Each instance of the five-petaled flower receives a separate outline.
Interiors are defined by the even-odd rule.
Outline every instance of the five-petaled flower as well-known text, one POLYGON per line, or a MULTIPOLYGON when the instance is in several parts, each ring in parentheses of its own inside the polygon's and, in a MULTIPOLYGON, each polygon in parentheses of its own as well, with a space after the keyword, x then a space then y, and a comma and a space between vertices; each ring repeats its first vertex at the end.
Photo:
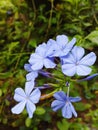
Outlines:
POLYGON ((51 105, 51 106, 54 112, 55 111, 56 111, 60 109, 62 110, 62 115, 64 118, 68 118, 68 119, 72 118, 72 114, 73 115, 76 117, 77 117, 77 114, 71 102, 77 102, 81 100, 81 98, 79 97, 68 97, 63 91, 60 91, 56 92, 53 96, 57 99, 53 101, 51 105))
POLYGON ((35 80, 38 76, 39 74, 46 77, 51 77, 51 74, 49 72, 42 70, 34 70, 30 67, 33 65, 29 64, 25 64, 24 67, 24 69, 28 72, 30 72, 26 75, 26 79, 27 81, 31 81, 31 82, 35 80))
POLYGON ((94 52, 92 52, 83 57, 84 53, 85 53, 84 48, 76 46, 72 49, 72 50, 67 56, 62 58, 61 61, 62 59, 62 71, 65 75, 70 76, 74 76, 76 74, 81 76, 85 76, 89 74, 90 74, 92 69, 89 67, 94 64, 96 60, 96 56, 94 52))
POLYGON ((44 43, 40 45, 36 48, 35 53, 31 54, 29 61, 29 62, 31 65, 32 70, 39 70, 43 68, 43 66, 46 68, 53 68, 57 65, 54 63, 54 59, 51 57, 50 56, 52 55, 53 51, 53 49, 51 49, 51 45, 53 44, 49 43, 46 43, 48 44, 44 43))
MULTIPOLYGON (((74 37, 69 43, 68 38, 66 35, 58 35, 56 38, 56 40, 50 39, 47 41, 47 45, 46 43, 43 43, 40 45, 35 49, 35 53, 31 54, 29 61, 29 64, 25 64, 24 67, 27 72, 30 72, 26 75, 26 79, 25 90, 24 90, 21 88, 16 88, 15 90, 14 99, 19 103, 16 105, 11 109, 12 113, 19 114, 23 111, 25 106, 30 119, 31 118, 33 117, 33 114, 36 109, 36 108, 35 104, 39 102, 41 95, 40 89, 47 89, 52 87, 47 84, 42 85, 44 86, 34 87, 34 82, 36 78, 37 78, 39 74, 48 77, 53 78, 53 74, 52 76, 50 72, 47 72, 47 68, 55 68, 56 66, 56 62, 57 64, 59 63, 55 61, 59 58, 61 61, 61 65, 62 71, 65 75, 69 76, 73 76, 76 74, 81 76, 85 76, 89 74, 90 74, 91 70, 90 66, 94 64, 96 60, 96 56, 95 53, 92 52, 84 56, 85 51, 84 50, 82 47, 74 46, 76 40, 74 37)), ((67 118, 70 119, 72 116, 73 114, 76 118, 77 116, 77 114, 72 103, 73 102, 77 102, 81 100, 81 98, 79 97, 69 97, 69 82, 66 82, 66 86, 68 87, 67 96, 63 91, 59 91, 57 92, 53 95, 56 100, 53 101, 51 105, 53 111, 57 111, 57 110, 61 109, 63 118, 67 118)), ((97 73, 82 79, 76 81, 82 81, 89 80, 97 76, 98 76, 98 73, 97 73)))
POLYGON ((36 109, 36 108, 35 104, 38 103, 40 98, 41 94, 40 90, 38 88, 34 89, 34 82, 26 82, 25 88, 25 92, 22 88, 16 88, 14 98, 17 102, 20 102, 11 109, 12 113, 16 114, 20 114, 24 109, 26 105, 26 109, 30 119, 31 118, 33 117, 33 114, 36 109))
POLYGON ((66 55, 70 52, 74 45, 76 41, 76 38, 73 38, 69 43, 68 41, 68 37, 65 35, 59 35, 56 37, 56 41, 52 39, 51 39, 47 42, 52 44, 52 46, 54 54, 53 52, 52 56, 61 57, 66 55))

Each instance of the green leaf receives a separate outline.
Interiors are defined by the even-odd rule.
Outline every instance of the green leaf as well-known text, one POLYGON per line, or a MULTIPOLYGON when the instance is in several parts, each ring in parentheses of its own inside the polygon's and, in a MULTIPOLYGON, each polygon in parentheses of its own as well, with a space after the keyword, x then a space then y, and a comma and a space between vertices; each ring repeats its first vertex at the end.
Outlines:
POLYGON ((30 127, 32 120, 31 118, 26 118, 25 123, 26 127, 30 127))
POLYGON ((81 102, 80 102, 76 104, 74 104, 76 109, 76 110, 83 111, 87 110, 87 109, 91 108, 91 104, 86 104, 88 103, 85 104, 81 102))
POLYGON ((57 126, 59 130, 68 130, 70 125, 69 121, 68 123, 64 118, 62 121, 63 122, 57 122, 57 126))
POLYGON ((37 107, 36 112, 37 115, 43 115, 45 113, 45 109, 41 107, 37 107))
POLYGON ((84 124, 78 123, 72 123, 70 127, 70 130, 90 130, 89 127, 84 124))
POLYGON ((8 47, 9 51, 10 52, 16 48, 19 43, 19 41, 15 42, 11 42, 8 47))
POLYGON ((32 39, 29 41, 29 45, 33 46, 31 47, 36 47, 37 43, 35 39, 32 39))
POLYGON ((86 38, 87 39, 94 43, 96 43, 97 46, 98 44, 98 31, 94 30, 96 31, 91 32, 86 38))

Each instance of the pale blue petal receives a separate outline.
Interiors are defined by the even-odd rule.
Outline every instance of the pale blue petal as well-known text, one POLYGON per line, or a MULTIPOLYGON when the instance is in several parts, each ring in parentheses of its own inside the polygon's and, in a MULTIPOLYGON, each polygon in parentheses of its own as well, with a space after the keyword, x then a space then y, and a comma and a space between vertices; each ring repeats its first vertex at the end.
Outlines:
POLYGON ((11 109, 12 113, 16 114, 20 114, 23 110, 25 106, 26 102, 27 101, 23 101, 21 102, 16 105, 11 109))
POLYGON ((71 50, 76 42, 76 38, 73 38, 66 46, 65 50, 68 50, 66 49, 71 50))
POLYGON ((66 95, 63 91, 59 91, 55 93, 54 93, 53 97, 54 97, 58 100, 65 102, 67 99, 66 95))
POLYGON ((71 49, 67 48, 65 48, 60 51, 58 52, 60 53, 59 56, 60 57, 66 56, 69 52, 71 49))
POLYGON ((30 119, 31 117, 32 119, 34 111, 36 110, 36 106, 30 101, 28 100, 26 104, 26 109, 28 113, 30 119))
POLYGON ((66 46, 62 51, 63 51, 63 54, 60 56, 65 56, 70 52, 74 45, 76 41, 76 39, 74 37, 66 46))
POLYGON ((44 61, 44 66, 47 68, 54 68, 56 65, 53 61, 48 58, 45 58, 44 61))
POLYGON ((54 53, 56 47, 54 46, 56 46, 56 42, 54 40, 50 39, 47 43, 47 48, 45 56, 47 57, 51 57, 54 53))
POLYGON ((80 60, 83 56, 85 52, 84 49, 84 48, 78 46, 74 46, 74 48, 72 50, 72 54, 74 57, 76 62, 80 60))
POLYGON ((38 71, 33 71, 29 73, 26 75, 26 77, 27 81, 34 80, 35 80, 36 77, 38 77, 38 71))
POLYGON ((35 64, 40 61, 43 57, 36 53, 32 54, 31 55, 29 61, 29 62, 31 65, 35 64))
POLYGON ((77 75, 84 76, 89 75, 90 74, 92 69, 90 67, 83 65, 78 65, 77 68, 77 73, 76 71, 77 75))
POLYGON ((94 64, 96 60, 96 56, 95 53, 92 52, 90 53, 80 60, 79 64, 87 65, 90 66, 94 64))
POLYGON ((44 61, 43 57, 42 57, 37 54, 32 54, 29 60, 29 62, 31 65, 31 69, 34 70, 38 70, 42 68, 43 66, 43 59, 44 61))
POLYGON ((37 71, 35 70, 39 70, 43 68, 43 65, 44 59, 40 59, 39 61, 34 64, 33 64, 31 68, 33 69, 31 70, 37 71))
POLYGON ((65 63, 69 64, 67 63, 71 64, 75 64, 76 62, 75 58, 74 57, 70 52, 69 54, 63 57, 61 57, 61 59, 63 62, 63 64, 67 64, 65 63))
POLYGON ((62 108, 65 104, 63 101, 55 100, 54 100, 51 105, 51 109, 52 107, 53 111, 56 111, 62 108))
POLYGON ((54 51, 60 49, 55 40, 51 39, 49 39, 47 43, 47 47, 50 46, 51 48, 51 45, 54 51))
POLYGON ((72 104, 70 102, 70 108, 74 116, 77 117, 77 114, 72 104))
POLYGON ((17 88, 15 89, 14 100, 18 101, 16 102, 24 101, 26 96, 24 90, 21 88, 17 88))
POLYGON ((81 98, 79 97, 69 97, 70 102, 77 102, 81 100, 81 98))
POLYGON ((32 103, 38 103, 40 98, 41 94, 40 90, 38 88, 36 89, 31 93, 29 98, 32 103))
POLYGON ((70 76, 74 76, 76 72, 76 66, 73 64, 65 64, 63 65, 62 66, 62 71, 65 75, 70 76))
POLYGON ((58 57, 64 56, 64 54, 61 50, 58 50, 54 51, 54 52, 53 56, 58 57), (62 55, 62 53, 63 53, 63 54, 62 55))
POLYGON ((40 56, 44 57, 47 50, 46 49, 46 43, 43 43, 37 47, 35 51, 36 54, 37 52, 40 56))
POLYGON ((24 68, 27 72, 31 72, 32 71, 31 66, 31 64, 26 64, 25 63, 24 68))
POLYGON ((56 37, 56 41, 60 48, 61 48, 65 47, 68 42, 68 37, 65 35, 59 35, 56 37))
MULTIPOLYGON (((48 56, 50 57, 59 56, 59 54, 58 54, 60 50, 60 48, 57 44, 55 40, 50 39, 47 43, 51 45, 49 48, 46 48, 50 50, 48 51, 52 50, 53 51, 51 55, 48 56)), ((47 53, 48 53, 48 52, 47 51, 47 53)))
POLYGON ((70 119, 72 116, 72 111, 70 105, 70 103, 68 101, 66 104, 62 109, 62 115, 65 119, 66 118, 70 119))
POLYGON ((32 80, 30 81, 25 83, 25 92, 28 97, 32 91, 34 87, 34 81, 32 80))

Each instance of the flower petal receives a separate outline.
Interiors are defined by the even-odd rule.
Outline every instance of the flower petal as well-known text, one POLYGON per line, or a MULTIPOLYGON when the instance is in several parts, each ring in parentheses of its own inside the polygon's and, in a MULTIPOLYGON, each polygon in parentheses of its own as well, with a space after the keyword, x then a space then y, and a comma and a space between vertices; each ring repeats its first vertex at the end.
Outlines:
POLYGON ((83 65, 78 65, 77 68, 77 73, 76 71, 77 75, 83 76, 87 76, 86 75, 90 74, 92 69, 90 67, 83 65))
POLYGON ((70 102, 77 102, 81 100, 81 98, 79 97, 69 97, 70 102))
POLYGON ((43 66, 43 57, 42 57, 36 53, 37 54, 32 54, 30 57, 29 62, 31 65, 31 69, 34 70, 40 70, 43 66))
POLYGON ((54 96, 57 100, 64 101, 64 103, 67 99, 66 95, 63 91, 59 91, 55 93, 54 92, 53 98, 54 96))
POLYGON ((86 65, 90 66, 94 64, 96 60, 96 57, 95 53, 92 52, 90 53, 80 60, 79 64, 86 65))
POLYGON ((35 79, 38 75, 38 71, 36 70, 37 71, 33 71, 27 74, 26 77, 27 81, 34 80, 35 80, 35 79))
POLYGON ((64 104, 64 107, 62 109, 62 115, 65 119, 66 118, 70 119, 72 116, 72 111, 70 105, 70 103, 68 101, 65 106, 64 104))
POLYGON ((32 71, 31 66, 31 64, 26 64, 25 63, 24 68, 27 72, 31 72, 32 71))
POLYGON ((83 56, 85 52, 84 49, 84 48, 78 46, 74 46, 74 48, 72 50, 72 54, 74 57, 76 62, 80 60, 83 56))
POLYGON ((15 89, 14 100, 18 101, 16 102, 24 101, 26 96, 24 90, 21 88, 17 88, 15 89))
POLYGON ((51 109, 52 107, 53 111, 56 111, 62 108, 65 104, 63 101, 55 100, 54 100, 51 105, 51 109))
POLYGON ((29 118, 32 118, 33 116, 34 111, 36 110, 36 106, 30 101, 28 100, 26 104, 26 109, 29 115, 29 118))
POLYGON ((74 116, 77 117, 77 114, 72 104, 70 102, 70 108, 74 116))
POLYGON ((41 94, 40 90, 38 88, 36 89, 31 93, 29 98, 31 99, 29 100, 33 103, 38 103, 40 98, 41 94))
POLYGON ((42 60, 42 56, 38 55, 40 54, 34 53, 32 54, 31 55, 29 61, 30 64, 32 65, 39 61, 41 58, 42 60))
POLYGON ((66 45, 68 42, 68 37, 65 35, 59 35, 56 37, 56 41, 60 48, 63 48, 65 45, 66 47, 66 45))
POLYGON ((28 97, 32 91, 34 87, 34 81, 32 80, 30 81, 25 83, 25 92, 28 97))
POLYGON ((23 110, 25 106, 26 102, 27 101, 23 101, 21 102, 16 105, 11 109, 12 113, 16 114, 20 114, 23 110))
POLYGON ((44 66, 47 68, 54 68, 56 65, 53 61, 48 58, 45 58, 44 61, 44 66))
POLYGON ((63 65, 62 66, 62 71, 65 75, 70 76, 74 76, 76 72, 76 66, 73 64, 65 64, 63 65))
POLYGON ((46 43, 43 43, 37 47, 35 51, 36 54, 37 52, 40 56, 44 57, 46 52, 46 43))
POLYGON ((47 48, 45 56, 48 57, 52 57, 52 56, 54 53, 54 51, 56 47, 54 46, 56 46, 56 42, 54 40, 50 39, 47 43, 47 48))
POLYGON ((70 52, 69 54, 63 57, 61 57, 61 59, 63 62, 63 64, 69 64, 67 63, 71 64, 75 64, 75 62, 76 62, 74 57, 70 52))
POLYGON ((42 69, 43 67, 43 60, 41 58, 39 61, 34 64, 33 64, 31 68, 32 68, 32 70, 36 71, 42 69))
POLYGON ((65 50, 71 50, 76 42, 76 38, 73 38, 67 45, 65 50))

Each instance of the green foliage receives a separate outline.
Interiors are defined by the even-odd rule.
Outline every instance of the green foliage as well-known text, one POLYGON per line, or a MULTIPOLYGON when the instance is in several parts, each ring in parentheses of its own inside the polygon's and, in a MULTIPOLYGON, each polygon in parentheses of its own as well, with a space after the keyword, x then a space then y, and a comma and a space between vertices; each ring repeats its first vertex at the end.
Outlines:
POLYGON ((43 115, 45 113, 45 109, 41 107, 37 107, 36 112, 37 115, 43 115))
MULTIPOLYGON (((13 97, 14 91, 16 87, 20 86, 24 88, 25 78, 26 73, 24 69, 24 64, 28 62, 28 59, 31 53, 33 52, 37 45, 48 40, 50 38, 54 38, 58 34, 64 34, 68 35, 71 40, 72 36, 77 38, 77 45, 81 45, 82 47, 86 48, 88 52, 92 50, 98 55, 98 17, 97 19, 98 13, 98 0, 90 1, 92 0, 63 0, 59 1, 53 0, 45 0, 41 1, 31 0, 0 0, 0 129, 5 126, 14 128, 17 127, 21 130, 58 130, 85 130, 98 129, 98 100, 97 102, 98 94, 98 84, 97 80, 93 80, 88 82, 86 81, 77 85, 73 78, 71 85, 71 95, 75 96, 78 95, 82 97, 82 103, 75 104, 76 109, 79 113, 78 118, 74 119, 68 121, 64 119, 58 114, 54 115, 51 110, 49 105, 49 101, 44 101, 48 108, 44 108, 44 106, 38 107, 32 120, 28 118, 25 111, 20 115, 13 115, 10 110, 15 103, 13 97)), ((64 77, 59 70, 59 75, 54 69, 54 75, 58 81, 63 80, 64 82, 64 77)), ((98 70, 98 62, 96 62, 95 66, 92 73, 97 72, 98 70)), ((45 81, 44 77, 43 80, 38 80, 40 85, 45 81)), ((51 84, 57 87, 58 87, 58 84, 51 84)), ((62 88, 65 84, 59 84, 62 88)), ((53 100, 51 98, 50 102, 53 100)), ((64 90, 67 88, 63 88, 64 90)))
POLYGON ((66 130, 64 129, 68 130, 70 125, 70 123, 69 123, 64 119, 62 119, 62 122, 57 122, 57 127, 58 125, 59 130, 66 130))
MULTIPOLYGON (((97 30, 92 31, 86 38, 86 39, 90 40, 92 43, 95 43, 95 45, 98 45, 98 31, 97 30)), ((94 44, 93 45, 94 45, 94 44)))

